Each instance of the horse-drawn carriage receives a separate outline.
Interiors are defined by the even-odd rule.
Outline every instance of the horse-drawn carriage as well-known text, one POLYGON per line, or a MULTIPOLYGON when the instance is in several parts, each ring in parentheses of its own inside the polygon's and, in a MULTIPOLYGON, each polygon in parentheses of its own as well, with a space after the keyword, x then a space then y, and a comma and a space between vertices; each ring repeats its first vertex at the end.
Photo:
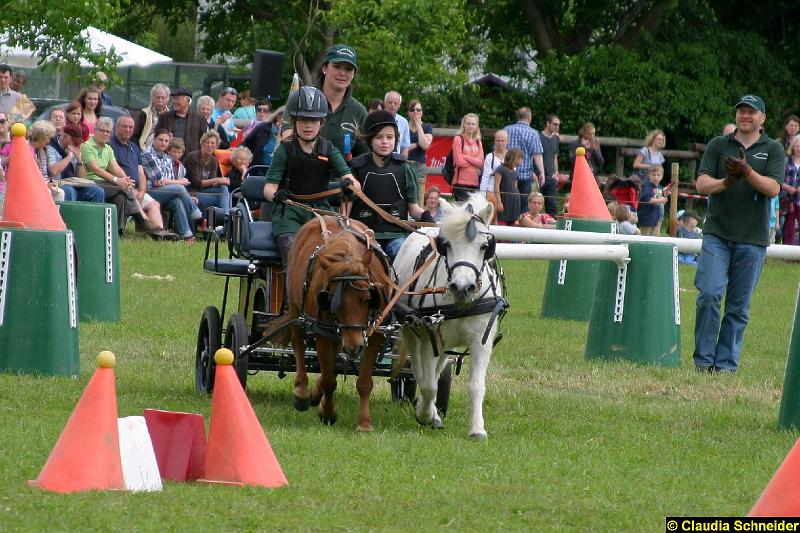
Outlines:
MULTIPOLYGON (((400 295, 401 282, 376 243, 370 242, 368 229, 342 216, 319 215, 302 228, 292 249, 287 276, 283 276, 280 254, 272 236, 271 222, 253 219, 253 207, 260 207, 264 179, 252 176, 245 181, 236 203, 227 213, 213 207, 209 212, 209 226, 214 229, 207 240, 203 271, 225 278, 221 307, 208 306, 203 310, 198 333, 195 362, 195 382, 198 392, 212 392, 214 384, 214 352, 224 346, 234 353, 234 368, 244 388, 250 375, 263 371, 277 372, 280 378, 295 372, 294 405, 301 410, 321 400, 320 417, 326 423, 335 423, 336 417, 331 400, 337 374, 358 375, 357 386, 363 404, 358 428, 369 430, 368 397, 372 387, 372 376, 389 377, 393 399, 415 401, 417 382, 406 360, 397 353, 402 329, 407 344, 419 352, 426 352, 426 343, 434 353, 434 382, 426 375, 417 407, 418 421, 439 427, 448 407, 452 374, 460 369, 462 359, 495 337, 496 319, 506 308, 494 259, 493 238, 488 235, 481 249, 481 267, 460 258, 448 264, 447 257, 453 258, 461 252, 448 251, 445 239, 416 234, 429 259, 422 270, 412 257, 403 263, 411 280, 400 295), (466 343, 467 331, 445 327, 460 303, 442 305, 440 292, 453 291, 469 301, 477 286, 491 287, 491 298, 483 298, 476 309, 491 316, 490 323, 478 333, 484 344, 466 343), (238 278, 238 305, 226 321, 228 295, 238 278), (310 393, 307 388, 306 372, 321 373, 321 379, 310 393), (446 279, 450 284, 440 290, 408 290, 417 283, 432 287, 446 279), (456 288, 453 273, 457 269, 467 278, 464 287, 456 288), (447 348, 466 345, 469 350, 455 353, 447 348), (436 407, 426 405, 432 389, 436 407), (437 276, 439 262, 445 269, 437 276), (432 312, 418 311, 427 306, 432 312), (397 308, 405 309, 398 318, 397 308), (427 268, 431 275, 423 280, 427 268)), ((471 237, 475 240, 475 221, 481 218, 472 214, 471 237)), ((480 378, 480 400, 482 404, 483 375, 480 378)), ((481 417, 477 433, 483 432, 481 417)), ((493 344, 489 342, 486 363, 493 344)), ((412 361, 420 353, 411 353, 412 361)))

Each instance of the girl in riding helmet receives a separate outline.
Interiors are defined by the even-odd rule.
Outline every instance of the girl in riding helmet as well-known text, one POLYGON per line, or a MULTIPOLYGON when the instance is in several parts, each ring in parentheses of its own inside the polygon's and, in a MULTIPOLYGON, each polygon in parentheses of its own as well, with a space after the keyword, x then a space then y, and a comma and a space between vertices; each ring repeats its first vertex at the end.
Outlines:
MULTIPOLYGON (((364 121, 362 137, 371 148, 371 152, 354 158, 351 163, 353 173, 363 192, 369 199, 391 215, 402 220, 407 220, 409 215, 417 220, 433 222, 431 214, 418 205, 418 187, 415 173, 406 163, 405 157, 394 152, 398 137, 398 129, 393 114, 383 109, 371 112, 364 121)), ((407 235, 407 230, 396 224, 386 220, 364 202, 356 197, 350 211, 350 217, 363 223, 373 230, 379 243, 392 262, 407 235)))
MULTIPOLYGON (((267 182, 264 188, 264 197, 278 204, 282 204, 293 195, 309 195, 326 191, 330 181, 342 180, 343 187, 353 182, 350 170, 340 152, 329 140, 318 135, 329 110, 326 98, 320 90, 311 86, 303 86, 289 96, 286 107, 292 123, 293 135, 281 143, 274 156, 267 175, 267 182)), ((304 209, 286 204, 275 206, 272 212, 272 231, 286 270, 288 255, 296 234, 304 223, 314 218, 314 214, 304 209)), ((307 203, 316 208, 332 210, 326 198, 307 203)))

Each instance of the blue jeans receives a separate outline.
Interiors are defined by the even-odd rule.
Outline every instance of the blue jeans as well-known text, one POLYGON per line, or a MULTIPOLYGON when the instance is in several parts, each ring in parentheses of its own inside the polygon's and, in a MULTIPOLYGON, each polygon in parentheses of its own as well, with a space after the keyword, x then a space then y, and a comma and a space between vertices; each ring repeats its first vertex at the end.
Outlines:
POLYGON ((406 238, 407 237, 399 237, 394 239, 386 240, 380 240, 379 243, 389 258, 390 262, 393 262, 406 238))
POLYGON ((520 194, 521 214, 529 211, 528 204, 528 197, 531 192, 532 188, 532 179, 519 179, 517 183, 518 190, 520 194))
POLYGON ((193 233, 188 219, 197 220, 202 218, 202 214, 183 185, 171 184, 148 190, 148 194, 161 204, 172 213, 178 233, 185 238, 192 236, 193 233))
POLYGON ((229 191, 227 186, 222 186, 213 186, 202 189, 202 192, 196 191, 196 196, 200 202, 201 211, 205 213, 208 207, 218 207, 223 209, 226 214, 229 209, 229 191))
POLYGON ((704 234, 694 285, 699 291, 696 314, 694 361, 696 365, 723 370, 734 370, 738 367, 744 331, 748 323, 750 299, 759 279, 766 253, 766 247, 725 240, 711 234, 704 234), (723 294, 725 295, 725 313, 720 324, 720 307, 723 294))
POLYGON ((102 203, 105 201, 105 193, 103 189, 97 186, 75 187, 68 185, 61 185, 64 192, 64 201, 80 201, 102 203))

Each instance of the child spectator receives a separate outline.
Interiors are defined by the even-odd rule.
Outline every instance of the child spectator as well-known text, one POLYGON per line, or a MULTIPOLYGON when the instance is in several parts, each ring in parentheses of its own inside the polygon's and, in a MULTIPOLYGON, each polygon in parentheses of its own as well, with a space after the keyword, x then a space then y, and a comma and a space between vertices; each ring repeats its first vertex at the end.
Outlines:
MULTIPOLYGON (((690 239, 702 239, 702 233, 698 226, 700 219, 698 214, 690 209, 678 213, 678 225, 676 237, 690 239)), ((697 266, 698 254, 678 253, 678 261, 683 264, 687 264, 697 266)))
POLYGON ((518 186, 519 175, 517 169, 522 159, 522 151, 513 147, 512 149, 507 150, 502 164, 495 169, 494 174, 494 192, 496 200, 496 206, 498 213, 497 219, 499 225, 514 225, 518 220, 521 212, 520 197, 518 186))
POLYGON ((617 222, 617 233, 625 235, 639 235, 642 233, 639 229, 631 220, 633 216, 628 206, 620 203, 616 205, 614 212, 614 217, 617 222))
POLYGON ((544 208, 544 196, 538 192, 532 192, 528 198, 528 205, 529 211, 522 214, 519 219, 519 225, 526 227, 556 229, 556 220, 546 212, 541 212, 544 208))
POLYGON ((659 166, 652 166, 648 172, 648 179, 643 185, 639 200, 638 218, 639 222, 639 228, 643 236, 659 236, 664 210, 664 205, 668 199, 663 194, 663 190, 659 184, 663 176, 663 169, 659 166))
POLYGON ((424 196, 424 207, 425 211, 428 211, 435 222, 439 222, 442 215, 441 207, 439 207, 440 189, 436 186, 431 186, 426 192, 424 196))

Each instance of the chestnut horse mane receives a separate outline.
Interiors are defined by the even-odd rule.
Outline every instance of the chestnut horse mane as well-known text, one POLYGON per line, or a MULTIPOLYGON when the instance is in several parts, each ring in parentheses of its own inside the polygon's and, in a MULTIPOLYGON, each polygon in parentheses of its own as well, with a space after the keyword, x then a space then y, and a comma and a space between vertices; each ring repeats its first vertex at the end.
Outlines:
POLYGON ((351 275, 364 276, 369 274, 369 267, 363 263, 362 259, 366 251, 358 239, 348 231, 341 231, 329 240, 318 255, 318 262, 324 275, 327 279, 344 275, 351 275))

